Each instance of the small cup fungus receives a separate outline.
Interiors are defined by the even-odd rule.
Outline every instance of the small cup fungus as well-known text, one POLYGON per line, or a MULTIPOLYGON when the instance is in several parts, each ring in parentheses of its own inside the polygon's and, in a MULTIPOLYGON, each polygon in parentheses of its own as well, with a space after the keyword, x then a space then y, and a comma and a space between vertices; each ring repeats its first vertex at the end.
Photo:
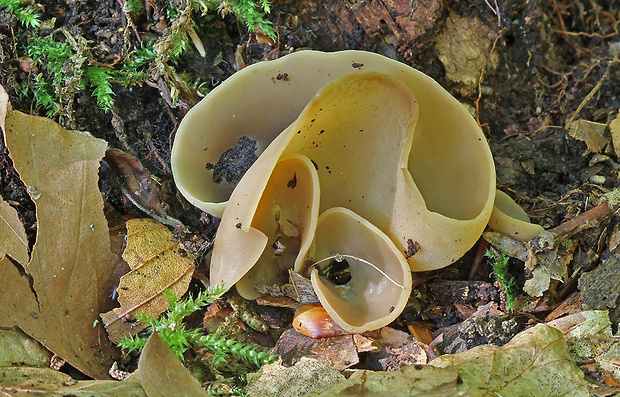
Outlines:
POLYGON ((489 221, 489 227, 493 230, 508 234, 519 240, 526 241, 536 237, 540 232, 544 230, 540 225, 531 223, 529 217, 525 211, 504 192, 497 190, 492 215, 489 221))
POLYGON ((317 265, 311 271, 311 280, 313 287, 326 311, 341 327, 350 332, 357 333, 380 328, 395 320, 405 307, 412 287, 411 272, 403 254, 383 232, 366 220, 348 209, 336 207, 327 210, 320 215, 310 256, 317 265), (321 265, 333 266, 343 262, 347 264, 350 276, 343 285, 320 274, 321 265))
MULTIPOLYGON (((263 62, 243 69, 215 89, 186 115, 177 132, 171 158, 174 177, 180 191, 189 201, 211 215, 222 217, 211 261, 211 283, 236 286, 243 297, 256 298, 255 284, 277 284, 287 269, 306 274, 310 270, 313 287, 328 313, 348 332, 361 332, 386 325, 402 312, 411 288, 411 271, 421 271, 445 267, 461 257, 477 241, 490 218, 495 198, 495 167, 485 137, 468 111, 433 79, 410 67, 377 54, 359 51, 328 53, 302 50, 275 61, 263 62), (214 176, 212 165, 244 135, 256 142, 258 158, 235 186, 214 176), (320 275, 320 262, 329 257, 346 259, 349 275, 339 280, 320 275)), ((499 221, 497 226, 500 231, 510 223, 499 221)))

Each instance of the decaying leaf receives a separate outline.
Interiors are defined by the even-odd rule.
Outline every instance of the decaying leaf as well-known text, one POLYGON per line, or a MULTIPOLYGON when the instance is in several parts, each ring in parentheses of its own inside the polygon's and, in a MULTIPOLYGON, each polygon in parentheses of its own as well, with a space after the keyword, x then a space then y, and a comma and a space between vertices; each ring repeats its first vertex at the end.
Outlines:
POLYGON ((253 397, 269 397, 273 396, 284 397, 292 397, 303 396, 315 389, 345 381, 344 377, 340 372, 330 365, 312 358, 304 357, 291 367, 286 367, 277 362, 263 366, 257 373, 248 375, 248 394, 253 397))
POLYGON ((596 373, 608 373, 614 378, 616 383, 620 383, 620 335, 613 336, 609 314, 606 310, 594 310, 592 311, 584 311, 556 319, 547 323, 562 332, 567 340, 570 352, 574 359, 582 362, 593 361, 596 366, 596 373))
MULTIPOLYGON (((98 167, 106 147, 105 141, 64 129, 49 119, 27 115, 10 109, 8 102, 0 97, 0 114, 5 113, 4 128, 5 143, 16 168, 36 205, 38 225, 36 241, 28 264, 21 268, 9 260, 0 260, 0 288, 3 292, 0 298, 0 312, 11 319, 24 331, 39 341, 50 350, 84 373, 96 378, 108 377, 107 371, 111 360, 112 351, 103 329, 96 321, 108 293, 110 273, 109 269, 111 256, 107 222, 103 214, 103 201, 98 186, 98 167)), ((2 233, 0 244, 5 248, 6 236, 2 233)), ((14 259, 24 258, 23 249, 14 259)))
POLYGON ((28 263, 28 245, 26 233, 24 227, 19 218, 17 211, 0 197, 0 235, 3 241, 0 247, 0 259, 2 259, 6 254, 24 266, 28 263))
POLYGON ((589 396, 588 386, 583 374, 572 360, 569 354, 566 342, 561 332, 545 324, 539 324, 517 335, 507 344, 501 347, 479 346, 459 354, 441 356, 429 363, 437 367, 458 369, 463 383, 458 386, 458 390, 469 392, 469 396, 533 396, 537 395, 552 396, 589 396))
POLYGON ((115 148, 111 148, 106 151, 105 160, 116 172, 120 179, 122 192, 132 203, 151 216, 165 224, 172 226, 179 226, 180 222, 168 216, 167 212, 168 206, 161 198, 160 185, 157 184, 151 174, 136 157, 115 148))
POLYGON ((403 366, 400 370, 390 372, 356 371, 349 379, 333 385, 317 389, 305 395, 306 397, 359 396, 388 397, 401 397, 418 396, 422 397, 467 396, 466 392, 457 390, 458 370, 451 368, 438 368, 430 366, 415 365, 403 366))
POLYGON ((620 111, 615 119, 610 122, 609 127, 614 150, 616 156, 620 156, 620 111))
POLYGON ((586 120, 579 119, 568 124, 568 131, 570 136, 585 143, 589 151, 595 153, 602 153, 606 146, 609 145, 609 137, 606 137, 606 124, 598 123, 586 120))
POLYGON ((436 39, 435 47, 438 52, 438 57, 444 66, 447 79, 456 84, 459 91, 466 96, 475 93, 481 73, 485 68, 494 69, 498 63, 498 55, 491 52, 493 45, 493 32, 482 20, 450 13, 442 32, 436 39))
POLYGON ((138 377, 134 376, 122 382, 105 380, 101 381, 77 381, 66 374, 50 368, 51 353, 36 341, 17 329, 0 330, 0 395, 35 395, 77 397, 85 396, 92 397, 142 397, 147 396, 141 387, 138 377))
POLYGON ((137 374, 143 388, 149 397, 187 396, 198 397, 208 395, 201 385, 183 365, 173 352, 159 336, 155 331, 150 337, 143 350, 139 360, 137 374))
MULTIPOLYGON (((17 211, 0 197, 0 268, 12 265, 8 256, 23 266, 27 264, 29 259, 28 252, 28 246, 26 233, 24 227, 19 218, 17 211)), ((16 324, 7 314, 0 311, 0 327, 10 327, 16 324)))
POLYGON ((36 341, 29 337, 17 328, 10 329, 0 329, 0 367, 4 367, 16 365, 38 367, 45 367, 49 366, 50 361, 52 354, 36 341))
POLYGON ((123 258, 129 265, 132 270, 122 277, 118 289, 118 302, 122 306, 100 315, 112 341, 118 342, 122 336, 130 334, 134 335, 146 327, 135 319, 136 313, 143 312, 155 317, 159 316, 168 306, 168 299, 162 294, 166 290, 172 291, 179 298, 186 292, 194 269, 193 259, 178 243, 174 241, 172 233, 162 224, 150 219, 132 219, 127 222, 127 245, 123 254, 123 258))
POLYGON ((89 381, 77 381, 66 374, 49 368, 27 367, 0 367, 0 394, 8 396, 31 395, 62 397, 146 397, 147 395, 141 387, 139 379, 133 375, 123 382, 109 380, 89 381))
POLYGON ((368 353, 367 358, 367 362, 371 364, 371 369, 389 371, 393 371, 405 366, 416 364, 427 364, 428 358, 426 351, 427 346, 422 344, 405 332, 388 327, 384 327, 379 330, 380 337, 375 340, 371 340, 372 344, 378 347, 372 352, 368 353))
MULTIPOLYGON (((292 329, 287 329, 280 337, 275 347, 275 353, 279 355, 286 364, 291 365, 297 362, 304 357, 313 358, 325 363, 329 363, 339 370, 348 368, 359 363, 359 352, 366 350, 367 346, 362 342, 361 351, 358 347, 360 340, 353 337, 359 335, 343 335, 326 338, 314 339, 303 335, 292 329)), ((364 338, 360 334, 359 338, 364 338)))

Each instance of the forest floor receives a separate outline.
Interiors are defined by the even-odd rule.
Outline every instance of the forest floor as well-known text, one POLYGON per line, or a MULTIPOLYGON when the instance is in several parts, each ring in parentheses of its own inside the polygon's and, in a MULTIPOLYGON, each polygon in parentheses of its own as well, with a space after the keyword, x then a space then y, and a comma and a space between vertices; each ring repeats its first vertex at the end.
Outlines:
MULTIPOLYGON (((236 72, 254 63, 276 59, 301 49, 332 51, 355 49, 378 53, 407 64, 433 78, 469 109, 487 137, 496 164, 497 185, 525 209, 532 221, 555 233, 556 243, 544 253, 550 264, 543 270, 551 280, 532 297, 522 291, 526 281, 538 276, 520 259, 510 259, 503 271, 513 284, 510 292, 498 279, 493 259, 482 256, 487 249, 500 246, 502 242, 481 240, 463 258, 449 267, 419 275, 408 306, 392 327, 399 336, 382 336, 386 341, 412 337, 426 347, 427 358, 416 362, 393 350, 363 352, 358 343, 354 361, 334 363, 338 370, 351 367, 378 370, 395 369, 406 363, 420 363, 439 355, 460 353, 482 344, 501 346, 531 326, 594 310, 608 311, 611 332, 617 335, 620 318, 620 226, 613 195, 620 185, 620 3, 610 0, 477 1, 402 0, 317 2, 313 0, 273 1, 266 17, 271 23, 275 37, 249 30, 233 11, 222 17, 215 9, 202 16, 199 1, 163 0, 126 2, 142 6, 131 11, 121 0, 81 1, 36 0, 34 8, 42 21, 37 28, 29 27, 6 8, 0 7, 0 80, 14 110, 51 118, 69 130, 86 131, 119 151, 108 150, 99 170, 99 185, 117 256, 122 253, 126 219, 151 217, 168 224, 197 263, 190 291, 199 290, 208 278, 208 260, 219 220, 191 206, 175 188, 169 161, 178 124, 193 105, 236 72), (64 47, 52 43, 67 43, 72 49, 63 56, 64 47), (142 199, 131 196, 133 190, 142 192, 142 199)), ((296 345, 299 351, 286 350, 281 339, 291 325, 293 310, 249 303, 232 294, 210 306, 211 317, 235 315, 241 318, 234 333, 237 339, 271 348, 279 344, 279 353, 287 365, 298 361, 302 355, 316 357, 343 346, 296 345), (253 331, 245 312, 262 318, 271 328, 269 333, 253 331)), ((32 194, 16 172, 5 141, 0 141, 0 196, 18 212, 32 250, 40 225, 32 194)), ((613 395, 620 386, 620 356, 606 368, 593 356, 574 359, 598 395, 613 395)), ((264 112, 277 114, 279 105, 266 98, 264 112)), ((522 246, 523 255, 534 255, 531 246, 522 246)), ((108 288, 118 284, 119 274, 113 275, 108 288)), ((135 357, 124 364, 129 371, 136 364, 135 357)), ((117 303, 108 298, 107 310, 117 303)), ((216 329, 222 321, 205 325, 216 329)))

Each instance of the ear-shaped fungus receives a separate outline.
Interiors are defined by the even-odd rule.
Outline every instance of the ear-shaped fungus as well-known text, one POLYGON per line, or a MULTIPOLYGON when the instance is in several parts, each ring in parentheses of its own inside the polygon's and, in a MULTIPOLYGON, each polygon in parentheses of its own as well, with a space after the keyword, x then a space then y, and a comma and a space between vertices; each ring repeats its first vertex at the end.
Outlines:
MULTIPOLYGON (((335 205, 350 208, 382 230, 406 257, 412 270, 429 270, 449 265, 465 253, 480 236, 491 214, 495 192, 495 173, 490 151, 479 127, 461 104, 429 77, 403 64, 379 55, 360 51, 346 51, 328 54, 312 51, 300 51, 275 61, 256 64, 237 73, 212 92, 185 117, 177 133, 172 154, 172 165, 177 186, 189 201, 213 215, 221 216, 233 186, 214 182, 204 164, 217 162, 222 152, 234 146, 241 135, 257 141, 259 159, 246 175, 260 162, 268 173, 282 153, 301 153, 316 162, 321 188, 321 212, 335 205), (328 87, 309 103, 313 96, 329 81, 361 72, 365 76, 356 83, 343 83, 350 88, 356 84, 378 94, 376 99, 362 97, 362 91, 353 89, 349 102, 332 87, 330 94, 339 95, 338 101, 332 100, 332 116, 324 116, 329 108, 320 105, 321 100, 330 101, 325 94, 328 87), (415 105, 411 105, 409 116, 403 117, 398 104, 412 93, 419 108, 417 123, 415 105), (338 123, 337 112, 350 123, 338 123), (386 86, 393 95, 380 94, 386 86), (340 172, 352 179, 337 179, 340 172), (355 122, 358 117, 365 120, 365 124, 355 122), (371 179, 364 179, 365 172, 370 172, 371 179), (397 128, 380 126, 384 122, 397 128), (395 116, 399 119, 398 123, 390 120, 395 116)), ((266 241, 255 240, 248 249, 261 253, 266 241)), ((257 234, 247 226, 251 212, 246 213, 240 227, 249 234, 257 234)), ((244 176, 238 186, 249 183, 259 188, 253 194, 262 195, 262 188, 244 176)), ((230 241, 218 236, 218 244, 228 245, 230 241)), ((236 266, 234 261, 224 266, 236 266)))
POLYGON ((222 218, 217 234, 211 262, 211 283, 222 284, 228 289, 237 283, 238 292, 247 299, 254 299, 259 296, 253 286, 259 284, 271 285, 288 279, 288 268, 301 268, 307 251, 314 236, 318 214, 318 181, 315 169, 308 158, 294 153, 279 160, 271 172, 262 172, 260 161, 256 163, 244 176, 245 183, 240 183, 233 193, 229 205, 222 218), (263 186, 262 196, 254 190, 256 184, 263 186))
POLYGON ((321 214, 318 221, 316 236, 311 248, 313 261, 317 262, 317 268, 312 269, 311 276, 312 285, 321 303, 329 315, 344 329, 353 333, 359 333, 380 328, 392 322, 403 311, 412 287, 411 273, 403 255, 390 239, 380 230, 369 222, 348 209, 335 207, 321 214), (319 269, 331 266, 337 266, 343 263, 347 264, 351 280, 340 285, 320 275, 319 269))
POLYGON ((518 240, 527 241, 537 236, 540 232, 544 230, 542 226, 531 223, 528 215, 512 198, 502 191, 497 190, 495 200, 492 216, 489 222, 489 226, 492 230, 513 236, 518 240))

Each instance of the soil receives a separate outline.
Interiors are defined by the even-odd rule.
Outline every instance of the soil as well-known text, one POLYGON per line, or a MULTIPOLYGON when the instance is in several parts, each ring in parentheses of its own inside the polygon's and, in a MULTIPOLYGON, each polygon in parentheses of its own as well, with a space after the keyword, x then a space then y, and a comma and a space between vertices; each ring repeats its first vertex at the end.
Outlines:
MULTIPOLYGON (((195 50, 184 54, 174 69, 190 81, 202 81, 208 89, 214 88, 241 67, 306 48, 328 51, 351 49, 373 51, 398 60, 430 75, 472 111, 488 138, 496 162, 498 186, 518 201, 545 228, 555 227, 593 207, 597 196, 618 186, 618 157, 610 146, 599 153, 593 153, 585 143, 569 136, 570 123, 579 119, 609 125, 620 109, 620 37, 619 32, 620 4, 612 0, 572 1, 561 0, 477 2, 455 0, 375 1, 350 0, 333 2, 274 0, 269 17, 279 36, 275 45, 250 32, 231 16, 200 19, 195 28, 207 53, 203 59, 195 50), (445 47, 457 41, 465 54, 483 54, 471 69, 458 69, 445 55, 445 47), (600 161, 594 156, 607 156, 600 161)), ((188 109, 201 98, 196 94, 176 104, 169 103, 169 93, 154 76, 145 85, 128 88, 114 84, 115 104, 110 113, 101 110, 88 89, 75 95, 73 118, 59 120, 67 127, 85 131, 134 156, 167 187, 158 192, 169 217, 180 220, 190 232, 179 237, 206 257, 218 222, 193 208, 175 190, 170 169, 170 150, 176 127, 188 109)), ((434 331, 460 323, 478 307, 492 302, 505 303, 485 261, 472 273, 472 263, 480 258, 477 246, 454 266, 421 276, 423 282, 398 325, 422 323, 434 331)), ((87 40, 97 61, 106 64, 114 62, 125 47, 137 45, 136 34, 123 34, 128 27, 120 1, 42 0, 44 22, 56 18, 52 25, 38 33, 62 39, 59 27, 87 40)), ((31 34, 0 8, 0 83, 7 89, 14 109, 44 115, 31 98, 19 96, 19 85, 29 74, 20 68, 20 44, 31 34)), ((34 206, 13 167, 4 145, 0 142, 0 195, 17 208, 34 240, 36 225, 34 206)), ((101 186, 109 212, 122 216, 145 216, 143 211, 120 193, 118 176, 105 161, 101 170, 101 186)), ((483 334, 484 325, 468 324, 452 331, 468 348, 480 343, 505 343, 509 338, 483 334)), ((599 257, 612 255, 606 239, 615 230, 618 219, 614 215, 580 241, 598 241, 598 247, 581 246, 578 250, 594 249, 599 257)), ((531 316, 540 319, 560 303, 558 292, 563 286, 556 282, 539 302, 539 309, 530 308, 531 316)), ((135 20, 143 40, 158 35, 153 14, 135 20)), ((527 276, 521 262, 514 260, 509 270, 521 288, 527 276)), ((492 325, 512 335, 526 324, 522 320, 492 325)), ((562 297, 577 289, 576 282, 570 291, 562 290, 562 297)), ((600 302, 588 302, 595 309, 600 302)))

